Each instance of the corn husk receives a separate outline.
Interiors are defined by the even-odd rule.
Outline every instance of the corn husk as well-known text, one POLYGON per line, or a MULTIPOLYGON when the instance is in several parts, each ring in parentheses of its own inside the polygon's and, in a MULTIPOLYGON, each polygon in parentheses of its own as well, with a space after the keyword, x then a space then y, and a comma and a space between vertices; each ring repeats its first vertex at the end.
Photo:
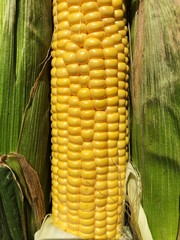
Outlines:
MULTIPOLYGON (((10 232, 11 226, 2 224, 3 234, 0 239, 33 239, 34 232, 39 228, 45 213, 48 210, 50 198, 50 146, 49 141, 50 129, 49 110, 50 106, 49 101, 50 89, 49 66, 50 68, 49 49, 51 44, 52 32, 52 10, 51 1, 27 0, 2 0, 0 4, 0 44, 1 48, 0 55, 0 151, 1 160, 0 169, 4 175, 1 179, 1 184, 5 184, 9 175, 11 175, 12 180, 9 184, 16 189, 16 200, 12 201, 10 209, 5 211, 6 215, 0 214, 0 222, 9 221, 9 219, 16 220, 18 228, 18 237, 10 232), (42 202, 40 213, 36 212, 38 205, 36 199, 42 190, 42 202), (28 174, 35 174, 31 176, 37 177, 36 184, 28 178, 28 174), (18 210, 12 215, 12 209, 17 209, 17 202, 25 212, 18 210), (19 222, 26 226, 21 228, 19 222)), ((1 205, 7 198, 5 191, 1 195, 1 205)))
POLYGON ((164 239, 169 240, 176 239, 178 232, 179 210, 180 178, 180 113, 180 78, 179 80, 180 63, 180 2, 175 0, 142 0, 137 5, 137 1, 132 1, 131 9, 132 25, 131 33, 132 37, 132 45, 133 54, 131 86, 132 114, 132 138, 131 136, 132 159, 136 164, 140 172, 142 180, 142 204, 145 211, 151 232, 154 240, 164 239))
POLYGON ((0 163, 0 168, 0 239, 27 239, 26 228, 25 220, 24 203, 24 199, 23 194, 19 185, 16 181, 16 178, 12 170, 5 164, 0 163))

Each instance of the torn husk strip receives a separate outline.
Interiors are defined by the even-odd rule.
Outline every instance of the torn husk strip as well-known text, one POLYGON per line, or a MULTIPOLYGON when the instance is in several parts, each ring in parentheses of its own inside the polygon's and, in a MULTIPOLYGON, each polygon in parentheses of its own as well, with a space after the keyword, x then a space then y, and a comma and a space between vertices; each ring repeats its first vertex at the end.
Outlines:
POLYGON ((142 192, 142 185, 140 176, 137 170, 132 164, 131 162, 128 162, 127 170, 126 175, 126 185, 127 197, 127 201, 129 205, 130 213, 130 225, 133 232, 134 236, 136 236, 138 240, 153 240, 151 232, 148 225, 147 218, 145 214, 144 210, 141 204, 142 192))
POLYGON ((36 232, 35 236, 35 240, 56 239, 81 239, 76 236, 74 236, 74 235, 61 230, 53 225, 52 220, 52 216, 50 214, 45 217, 45 218, 40 229, 36 232))

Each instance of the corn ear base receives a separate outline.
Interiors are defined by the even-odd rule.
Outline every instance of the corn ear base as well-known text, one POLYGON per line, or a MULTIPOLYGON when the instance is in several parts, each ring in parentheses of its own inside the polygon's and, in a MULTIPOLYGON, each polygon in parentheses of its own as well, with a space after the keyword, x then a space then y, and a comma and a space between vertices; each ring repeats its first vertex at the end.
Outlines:
POLYGON ((132 158, 139 170, 142 178, 143 190, 142 196, 144 208, 154 240, 163 239, 171 240, 176 239, 178 231, 179 212, 180 176, 179 174, 180 170, 180 140, 179 136, 180 128, 179 124, 180 116, 180 84, 179 80, 180 58, 180 43, 179 32, 180 6, 178 1, 159 1, 150 0, 148 1, 140 1, 136 12, 132 16, 132 30, 131 28, 133 57, 131 93, 132 99, 132 158))

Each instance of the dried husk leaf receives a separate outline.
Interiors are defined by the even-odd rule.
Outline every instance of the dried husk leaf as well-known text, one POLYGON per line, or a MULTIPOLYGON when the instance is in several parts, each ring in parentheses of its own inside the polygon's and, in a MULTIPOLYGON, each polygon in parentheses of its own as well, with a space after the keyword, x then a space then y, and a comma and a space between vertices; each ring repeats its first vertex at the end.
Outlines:
MULTIPOLYGON (((33 225, 31 227, 33 230, 32 234, 38 229, 40 228, 42 222, 45 215, 45 209, 44 196, 39 179, 37 173, 31 166, 27 161, 24 156, 20 155, 16 153, 11 153, 13 154, 8 155, 6 161, 5 160, 6 163, 11 169, 14 172, 23 192, 25 200, 27 199, 28 210, 27 213, 25 208, 26 216, 28 216, 28 211, 32 211, 32 221, 33 225)), ((25 220, 28 221, 28 219, 25 220)))

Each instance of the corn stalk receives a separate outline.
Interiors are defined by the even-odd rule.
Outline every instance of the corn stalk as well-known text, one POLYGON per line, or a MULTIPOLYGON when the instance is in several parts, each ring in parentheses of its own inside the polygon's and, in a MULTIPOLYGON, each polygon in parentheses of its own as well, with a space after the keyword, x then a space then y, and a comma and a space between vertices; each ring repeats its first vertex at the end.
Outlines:
POLYGON ((143 204, 154 240, 164 239, 169 240, 176 239, 178 232, 179 210, 180 178, 180 116, 180 83, 179 79, 180 59, 180 2, 176 0, 143 0, 138 3, 137 1, 131 1, 131 7, 132 29, 131 29, 133 53, 131 95, 132 99, 132 135, 131 139, 132 155, 132 159, 136 164, 141 174, 143 187, 143 204))
POLYGON ((51 1, 25 0, 2 0, 0 4, 0 44, 1 48, 0 55, 0 154, 0 210, 0 239, 33 239, 33 234, 40 226, 43 217, 49 206, 50 190, 50 158, 49 135, 50 131, 49 110, 49 67, 50 63, 49 59, 49 50, 51 42, 52 30, 51 1))

